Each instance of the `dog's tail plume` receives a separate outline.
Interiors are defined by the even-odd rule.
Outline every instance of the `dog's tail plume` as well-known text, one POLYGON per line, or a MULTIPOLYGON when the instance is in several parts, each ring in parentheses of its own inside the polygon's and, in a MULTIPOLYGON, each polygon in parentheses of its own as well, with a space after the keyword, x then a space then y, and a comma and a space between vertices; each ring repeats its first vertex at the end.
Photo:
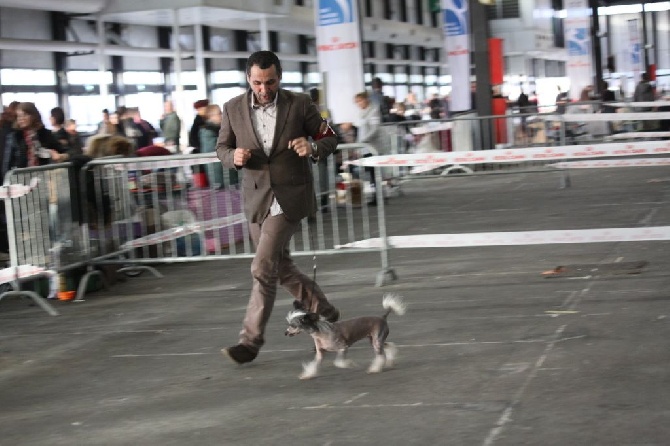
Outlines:
POLYGON ((383 297, 383 301, 382 303, 383 307, 386 311, 382 317, 386 319, 388 315, 392 312, 398 315, 403 315, 406 311, 406 305, 403 300, 401 296, 396 294, 387 293, 383 297))

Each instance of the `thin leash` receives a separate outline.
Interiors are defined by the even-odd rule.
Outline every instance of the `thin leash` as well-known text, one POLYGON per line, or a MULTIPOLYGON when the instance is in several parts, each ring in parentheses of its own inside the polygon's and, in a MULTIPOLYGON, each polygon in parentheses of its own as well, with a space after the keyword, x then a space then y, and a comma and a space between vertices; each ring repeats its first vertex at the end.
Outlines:
MULTIPOLYGON (((314 237, 314 232, 311 227, 311 224, 308 219, 308 231, 311 247, 312 245, 313 257, 313 263, 312 286, 311 293, 313 296, 316 287, 317 265, 317 253, 314 237)), ((306 161, 305 167, 307 174, 313 178, 312 171, 312 167, 308 158, 306 161)), ((307 189, 305 189, 305 198, 307 206, 309 209, 310 199, 314 197, 309 196, 307 189)), ((322 134, 326 134, 331 130, 328 122, 324 120, 327 129, 322 134)), ((317 208, 315 214, 318 213, 321 200, 320 197, 316 204, 317 208)), ((316 189, 316 182, 313 182, 313 188, 316 189)), ((319 178, 319 185, 321 184, 320 177, 319 178)), ((315 142, 314 137, 311 141, 315 142)), ((320 191, 322 195, 324 191, 320 191)))

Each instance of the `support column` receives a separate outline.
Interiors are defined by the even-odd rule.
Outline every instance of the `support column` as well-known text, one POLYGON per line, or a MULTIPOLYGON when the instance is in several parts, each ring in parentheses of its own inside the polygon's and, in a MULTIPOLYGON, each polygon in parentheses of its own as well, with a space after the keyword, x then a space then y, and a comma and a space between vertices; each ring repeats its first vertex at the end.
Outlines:
POLYGON ((591 9, 592 22, 591 31, 591 35, 594 69, 594 80, 593 84, 596 95, 602 95, 601 86, 602 88, 601 81, 603 79, 602 56, 602 52, 600 36, 599 18, 598 11, 598 0, 589 0, 589 4, 591 9))
MULTIPOLYGON (((173 18, 172 31, 172 36, 174 68, 175 89, 173 97, 173 101, 177 115, 181 118, 180 146, 184 146, 184 144, 188 144, 188 133, 186 130, 185 121, 190 115, 187 111, 189 110, 184 93, 184 86, 181 78, 182 70, 182 56, 181 47, 179 42, 180 32, 179 9, 172 9, 173 18)), ((177 153, 181 153, 183 148, 177 147, 177 153)))
POLYGON ((648 40, 647 35, 648 29, 646 15, 646 4, 642 1, 642 10, 641 14, 642 20, 642 38, 643 60, 643 66, 645 72, 649 73, 650 64, 649 55, 648 40))
POLYGON ((99 78, 99 83, 100 103, 106 106, 109 95, 109 87, 106 78, 106 73, 107 69, 106 64, 106 56, 105 54, 106 48, 105 23, 100 15, 96 18, 96 26, 98 38, 97 58, 99 78))
MULTIPOLYGON (((492 116, 492 91, 490 79, 490 67, 488 49, 489 28, 485 6, 478 0, 470 0, 471 33, 474 46, 474 54, 473 61, 476 68, 476 82, 475 103, 471 105, 475 108, 479 117, 492 116)), ((485 151, 494 147, 492 135, 492 130, 486 121, 482 121, 480 136, 481 136, 481 149, 485 151)))
POLYGON ((260 20, 260 27, 259 25, 261 44, 261 50, 270 50, 269 31, 266 17, 262 17, 260 20))
MULTIPOLYGON (((55 88, 58 104, 64 111, 66 116, 69 116, 68 86, 67 79, 67 53, 63 52, 54 52, 52 55, 53 59, 56 83, 55 88)), ((67 40, 66 31, 68 20, 65 14, 61 12, 52 12, 50 16, 52 33, 52 39, 57 42, 63 42, 67 40)))
POLYGON ((194 25, 195 61, 196 71, 198 74, 197 79, 196 90, 198 93, 198 98, 202 99, 207 98, 207 74, 205 65, 204 50, 203 28, 201 24, 194 25))

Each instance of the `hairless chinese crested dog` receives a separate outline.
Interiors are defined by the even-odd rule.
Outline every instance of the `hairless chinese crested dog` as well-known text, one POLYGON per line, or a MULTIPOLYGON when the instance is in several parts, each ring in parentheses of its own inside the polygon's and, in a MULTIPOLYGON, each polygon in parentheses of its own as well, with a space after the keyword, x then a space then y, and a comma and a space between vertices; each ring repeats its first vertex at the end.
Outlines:
POLYGON ((367 373, 380 373, 383 368, 392 366, 397 350, 394 344, 385 342, 390 330, 386 319, 391 312, 400 315, 405 314, 406 307, 401 297, 393 294, 384 294, 382 304, 386 311, 381 317, 375 316, 366 316, 354 318, 333 323, 328 322, 315 313, 311 313, 304 309, 298 301, 294 302, 295 309, 288 314, 287 319, 289 327, 285 330, 285 335, 292 336, 304 331, 311 335, 314 341, 316 349, 316 356, 311 362, 303 364, 303 372, 299 379, 310 379, 317 375, 319 366, 322 361, 324 351, 337 351, 337 356, 333 364, 341 368, 348 368, 352 366, 351 361, 346 359, 346 352, 351 345, 364 338, 369 338, 375 352, 375 357, 368 369, 367 373))

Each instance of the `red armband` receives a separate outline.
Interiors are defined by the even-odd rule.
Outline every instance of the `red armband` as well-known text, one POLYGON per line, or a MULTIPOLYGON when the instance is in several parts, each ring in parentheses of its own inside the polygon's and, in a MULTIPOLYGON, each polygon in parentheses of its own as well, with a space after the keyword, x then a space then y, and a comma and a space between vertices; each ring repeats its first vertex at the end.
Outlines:
POLYGON ((330 126, 327 121, 324 120, 317 134, 312 136, 313 140, 317 141, 323 138, 332 136, 336 136, 335 132, 333 130, 330 126))

